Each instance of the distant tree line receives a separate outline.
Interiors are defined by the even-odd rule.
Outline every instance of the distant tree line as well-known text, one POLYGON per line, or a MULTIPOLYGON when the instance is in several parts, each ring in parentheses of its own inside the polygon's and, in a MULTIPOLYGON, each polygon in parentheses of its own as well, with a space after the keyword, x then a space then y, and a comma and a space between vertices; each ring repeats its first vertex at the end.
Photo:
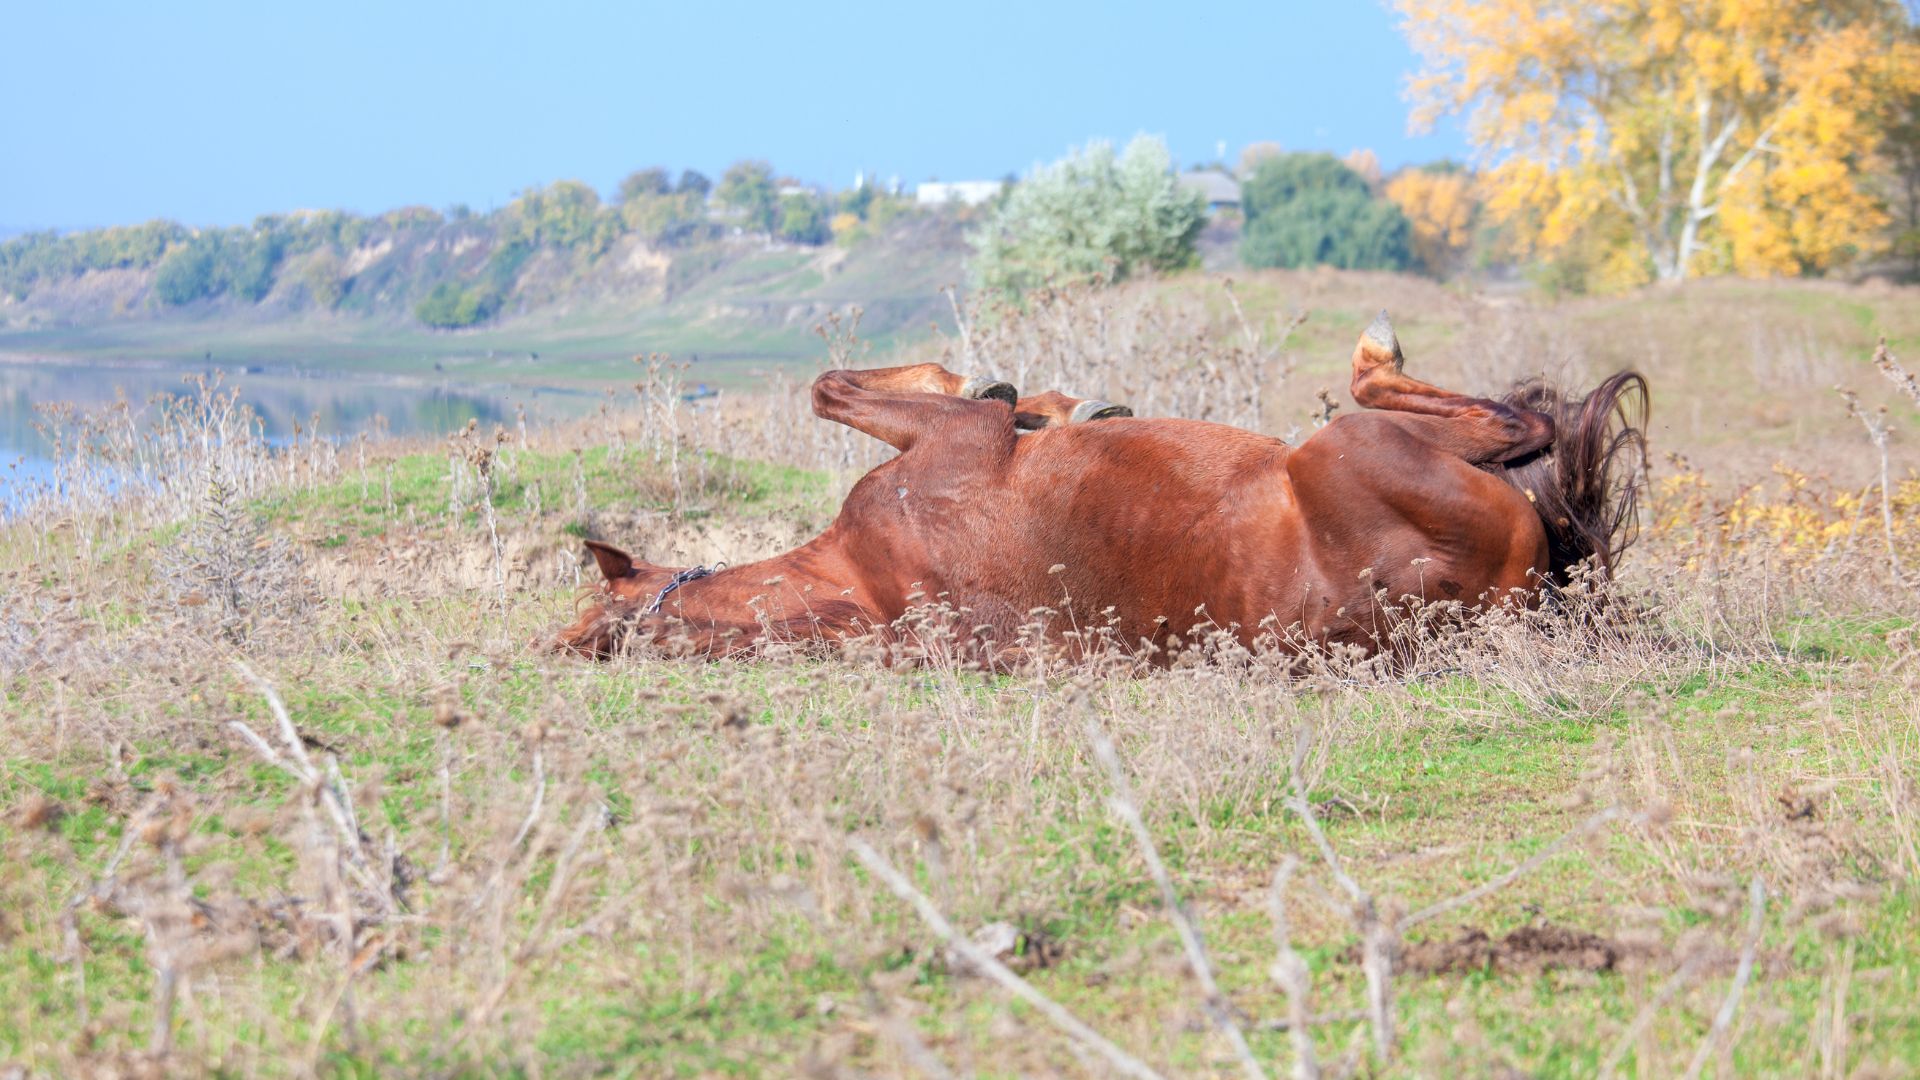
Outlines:
POLYGON ((534 253, 550 250, 583 264, 598 259, 623 238, 636 237, 654 247, 684 247, 708 242, 736 229, 795 244, 856 243, 906 209, 907 202, 866 186, 833 196, 777 175, 766 161, 744 161, 727 170, 718 185, 696 170, 639 169, 622 180, 610 205, 589 185, 569 180, 529 189, 498 210, 481 215, 459 205, 445 212, 415 206, 372 217, 332 211, 263 216, 247 226, 193 229, 168 220, 63 234, 50 231, 25 234, 0 243, 0 290, 23 300, 38 286, 110 269, 151 271, 153 299, 169 308, 222 297, 255 304, 273 292, 288 264, 298 262, 292 281, 304 290, 304 302, 327 309, 354 303, 364 275, 346 273, 355 252, 373 244, 421 239, 412 246, 429 252, 412 277, 382 277, 381 288, 411 297, 414 316, 432 327, 457 328, 484 322, 502 311, 534 253), (488 252, 479 268, 456 263, 450 251, 476 242, 488 252))
POLYGON ((815 245, 829 242, 854 243, 868 235, 868 226, 882 227, 909 207, 907 201, 866 184, 836 193, 826 193, 788 178, 779 178, 768 162, 755 160, 736 163, 724 174, 714 193, 714 200, 745 229, 792 243, 815 245))
POLYGON ((51 231, 27 233, 0 244, 0 286, 16 298, 24 298, 37 282, 72 277, 91 270, 153 267, 170 247, 183 241, 191 234, 183 227, 171 222, 158 221, 136 226, 108 228, 64 235, 51 231))
POLYGON ((165 304, 183 304, 207 297, 230 294, 256 302, 271 289, 279 265, 285 258, 327 247, 352 249, 377 232, 417 224, 441 224, 440 214, 414 207, 372 219, 335 211, 292 216, 272 215, 261 217, 250 226, 194 230, 168 220, 64 234, 51 231, 28 233, 0 244, 0 290, 23 300, 38 283, 75 277, 88 272, 121 269, 156 270, 155 292, 165 304))

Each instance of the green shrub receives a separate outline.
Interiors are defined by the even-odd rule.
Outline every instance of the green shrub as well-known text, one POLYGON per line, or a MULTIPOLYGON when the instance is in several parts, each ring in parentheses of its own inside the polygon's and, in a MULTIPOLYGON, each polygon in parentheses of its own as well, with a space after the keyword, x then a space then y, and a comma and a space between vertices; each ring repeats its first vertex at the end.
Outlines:
POLYGON ((252 237, 249 241, 227 246, 232 253, 226 284, 227 290, 251 302, 258 302, 271 291, 277 269, 286 247, 285 237, 276 232, 266 232, 252 237))
POLYGON ((831 236, 827 206, 819 197, 808 194, 787 195, 781 199, 779 235, 786 240, 797 243, 816 245, 825 243, 831 236))
POLYGON ((620 202, 624 205, 642 197, 668 195, 672 190, 671 180, 664 168, 652 167, 631 172, 621 183, 619 189, 620 202))
POLYGON ((532 245, 518 241, 510 241, 495 248, 483 271, 486 285, 495 292, 502 294, 510 291, 526 261, 531 257, 535 250, 532 245))
POLYGON ((720 203, 741 213, 745 227, 771 235, 777 224, 779 203, 771 165, 764 161, 742 161, 731 166, 723 176, 714 196, 720 203))
POLYGON ((470 326, 490 318, 498 308, 501 300, 500 295, 482 287, 464 287, 455 281, 443 281, 415 306, 415 315, 420 321, 430 326, 449 329, 470 326))
POLYGON ((1262 159, 1242 184, 1242 209, 1247 218, 1241 241, 1241 260, 1252 267, 1300 267, 1327 265, 1341 268, 1403 270, 1412 265, 1411 224, 1397 206, 1375 195, 1363 177, 1330 155, 1321 153, 1280 154, 1262 159))
POLYGON ((306 265, 302 273, 302 279, 313 302, 322 308, 330 310, 337 306, 345 294, 345 284, 340 261, 331 249, 319 251, 306 265))
POLYGON ((1037 172, 1012 188, 974 239, 974 275, 983 288, 1013 293, 1050 282, 1065 283, 1099 277, 1117 281, 1146 270, 1174 270, 1196 263, 1196 240, 1205 222, 1202 197, 1179 187, 1165 143, 1155 137, 1138 136, 1117 157, 1110 143, 1096 142, 1037 172))
POLYGON ((706 227, 705 201, 703 196, 691 193, 649 193, 641 192, 623 201, 619 209, 620 217, 626 229, 654 245, 668 245, 681 243, 701 233, 706 227))
POLYGON ((163 303, 172 306, 183 305, 209 296, 214 292, 216 263, 214 246, 203 238, 197 238, 184 244, 176 246, 160 261, 154 280, 154 293, 163 303))
POLYGON ((1396 206, 1367 194, 1343 190, 1309 191, 1248 222, 1241 244, 1242 259, 1248 266, 1296 268, 1323 265, 1346 269, 1406 269, 1412 262, 1410 223, 1396 206))
POLYGON ((696 170, 688 169, 682 172, 675 187, 676 193, 698 196, 703 202, 712 189, 712 180, 696 170))
POLYGON ((603 211, 597 194, 590 186, 578 181, 558 181, 544 188, 528 188, 505 210, 503 235, 507 242, 521 244, 531 248, 546 246, 569 250, 582 249, 596 255, 605 250, 621 231, 619 215, 614 211, 603 211))
POLYGON ((1318 191, 1344 191, 1370 197, 1371 192, 1364 178, 1348 166, 1326 153, 1284 153, 1262 158, 1243 183, 1241 190, 1242 207, 1248 218, 1257 218, 1309 192, 1318 191))

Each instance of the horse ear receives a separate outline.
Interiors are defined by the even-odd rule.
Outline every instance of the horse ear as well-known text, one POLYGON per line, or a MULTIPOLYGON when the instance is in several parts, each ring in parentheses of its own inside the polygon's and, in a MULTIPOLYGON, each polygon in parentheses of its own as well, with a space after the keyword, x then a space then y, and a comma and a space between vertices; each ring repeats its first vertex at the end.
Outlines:
POLYGON ((630 555, 616 547, 599 541, 587 540, 584 545, 593 555, 600 570, 608 581, 613 581, 631 574, 634 568, 634 561, 630 555))

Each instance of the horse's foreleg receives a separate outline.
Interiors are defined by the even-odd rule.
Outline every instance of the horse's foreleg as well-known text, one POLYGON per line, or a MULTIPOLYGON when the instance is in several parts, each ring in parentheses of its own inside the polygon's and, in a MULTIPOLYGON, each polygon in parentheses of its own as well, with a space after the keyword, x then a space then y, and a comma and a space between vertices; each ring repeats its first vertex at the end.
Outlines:
POLYGON ((849 426, 904 451, 925 435, 959 426, 975 426, 1011 435, 1014 391, 1008 383, 964 379, 932 363, 910 367, 861 371, 830 370, 816 379, 811 390, 815 415, 849 426), (957 386, 958 394, 928 387, 957 386))
POLYGON ((1099 400, 1071 398, 1057 391, 1046 392, 1018 399, 1014 407, 1016 427, 1022 430, 1034 430, 1096 420, 1132 416, 1132 410, 1125 406, 1099 400))
POLYGON ((916 393, 934 394, 971 399, 991 399, 1013 404, 1018 396, 1014 387, 1006 382, 981 376, 966 376, 950 371, 936 362, 886 368, 857 370, 850 369, 827 373, 839 376, 858 389, 889 394, 916 393))
POLYGON ((1403 374, 1404 357, 1387 314, 1383 311, 1362 335, 1354 353, 1350 391, 1356 403, 1365 408, 1433 416, 1458 422, 1442 428, 1448 448, 1474 464, 1505 461, 1541 450, 1553 440, 1553 422, 1546 414, 1487 399, 1445 390, 1403 374))

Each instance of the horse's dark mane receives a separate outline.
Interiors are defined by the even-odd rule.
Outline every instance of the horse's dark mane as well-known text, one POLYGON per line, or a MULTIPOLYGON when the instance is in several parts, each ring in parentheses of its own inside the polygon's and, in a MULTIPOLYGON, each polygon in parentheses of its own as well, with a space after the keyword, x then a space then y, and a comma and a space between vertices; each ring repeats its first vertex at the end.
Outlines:
POLYGON ((1576 565, 1591 559, 1602 578, 1611 578, 1619 558, 1638 536, 1637 502, 1645 471, 1645 433, 1650 397, 1645 377, 1631 370, 1615 373, 1583 398, 1572 398, 1544 378, 1524 381, 1503 397, 1506 404, 1547 413, 1555 422, 1554 442, 1540 452, 1506 464, 1501 475, 1510 484, 1529 496, 1544 524, 1549 544, 1549 582, 1564 587, 1576 565))

